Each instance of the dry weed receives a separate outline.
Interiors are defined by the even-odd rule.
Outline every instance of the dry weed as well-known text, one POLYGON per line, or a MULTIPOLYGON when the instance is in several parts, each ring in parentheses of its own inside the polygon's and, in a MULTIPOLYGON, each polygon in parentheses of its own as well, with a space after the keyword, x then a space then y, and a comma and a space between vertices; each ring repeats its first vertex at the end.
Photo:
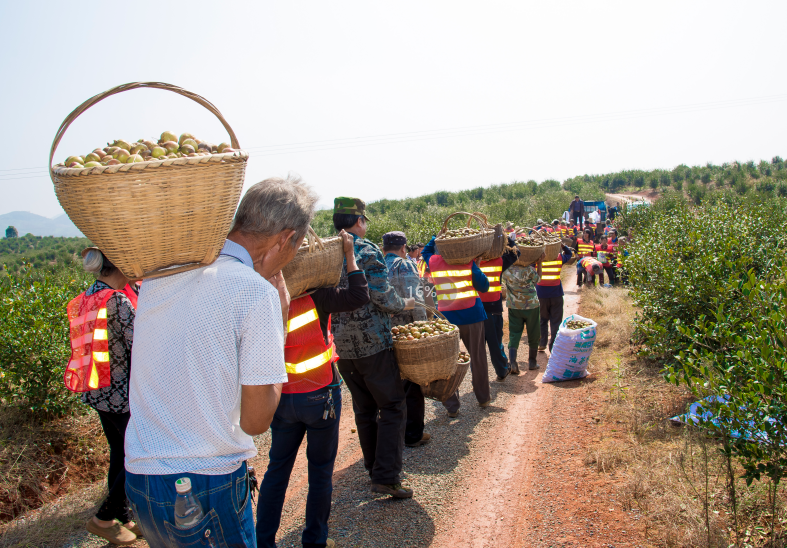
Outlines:
MULTIPOLYGON (((585 463, 603 473, 613 470, 626 477, 620 491, 625 508, 638 510, 645 520, 649 540, 663 547, 699 547, 710 548, 734 546, 736 541, 726 480, 725 463, 716 443, 694 428, 673 426, 668 418, 684 412, 691 399, 686 390, 667 383, 656 368, 639 359, 630 342, 635 312, 625 288, 584 288, 579 313, 596 321, 599 327, 592 362, 601 387, 609 394, 597 418, 609 433, 587 452, 585 463)), ((767 481, 747 487, 739 478, 736 483, 741 533, 736 546, 749 548, 767 545, 765 522, 769 517, 767 481)))
POLYGON ((79 491, 63 496, 57 501, 12 522, 0 536, 0 548, 59 548, 73 545, 73 540, 83 532, 85 523, 95 512, 97 506, 105 495, 105 485, 97 483, 79 491))
POLYGON ((0 408, 0 521, 8 521, 54 500, 68 492, 73 488, 79 489, 104 477, 108 464, 108 451, 104 435, 96 413, 92 411, 85 415, 64 418, 43 424, 37 423, 22 413, 6 406, 0 408))

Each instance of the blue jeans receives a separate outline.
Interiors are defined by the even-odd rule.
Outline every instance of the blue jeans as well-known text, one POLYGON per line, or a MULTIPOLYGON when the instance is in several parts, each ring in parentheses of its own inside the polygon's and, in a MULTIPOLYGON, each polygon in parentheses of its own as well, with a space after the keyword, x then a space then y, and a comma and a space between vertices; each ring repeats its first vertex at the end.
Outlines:
POLYGON ((188 473, 165 475, 139 475, 126 472, 126 493, 132 507, 134 515, 144 534, 145 539, 151 548, 194 548, 204 546, 214 548, 256 548, 256 542, 246 463, 242 463, 240 468, 231 474, 219 475, 203 475, 188 473), (176 497, 175 481, 183 477, 190 478, 193 492, 199 501, 206 516, 196 525, 187 529, 179 529, 174 524, 174 505, 176 497))
POLYGON ((328 522, 331 506, 333 469, 338 450, 339 422, 341 411, 341 388, 332 388, 335 413, 335 418, 322 419, 328 399, 328 387, 311 392, 282 395, 271 425, 272 438, 268 467, 260 486, 257 510, 257 548, 275 548, 275 537, 280 524, 282 510, 290 477, 299 448, 305 435, 307 439, 308 482, 309 486, 305 512, 305 529, 302 535, 302 543, 305 548, 325 547, 328 536, 328 522))

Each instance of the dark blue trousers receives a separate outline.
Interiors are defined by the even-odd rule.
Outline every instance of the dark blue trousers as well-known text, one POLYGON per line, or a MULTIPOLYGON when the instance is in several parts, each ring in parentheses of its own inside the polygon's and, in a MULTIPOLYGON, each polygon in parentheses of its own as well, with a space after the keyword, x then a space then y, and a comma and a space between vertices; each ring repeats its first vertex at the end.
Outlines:
POLYGON ((484 322, 484 327, 485 339, 496 374, 500 377, 505 377, 509 369, 506 356, 504 354, 502 341, 503 337, 503 327, 504 321, 502 315, 490 314, 484 322))
POLYGON ((305 435, 307 439, 307 451, 309 489, 306 504, 305 529, 302 535, 302 543, 305 548, 325 547, 328 536, 328 522, 331 506, 333 469, 338 448, 339 422, 341 411, 341 388, 333 388, 332 392, 335 409, 335 418, 322 419, 328 397, 328 387, 311 392, 296 394, 282 394, 280 402, 271 424, 272 440, 269 456, 269 464, 259 489, 256 531, 258 548, 275 548, 275 537, 280 524, 285 496, 293 466, 300 446, 305 435))

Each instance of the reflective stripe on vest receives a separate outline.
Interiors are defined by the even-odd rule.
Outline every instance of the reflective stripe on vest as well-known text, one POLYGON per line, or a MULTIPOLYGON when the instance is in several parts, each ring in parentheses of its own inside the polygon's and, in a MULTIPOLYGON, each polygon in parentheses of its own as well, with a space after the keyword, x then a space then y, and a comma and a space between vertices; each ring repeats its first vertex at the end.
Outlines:
POLYGON ((490 303, 499 301, 501 298, 501 281, 503 261, 501 257, 493 260, 483 262, 479 265, 482 272, 487 275, 489 283, 489 288, 488 292, 479 294, 480 299, 484 302, 490 303))
POLYGON ((463 310, 472 307, 475 303, 475 299, 480 295, 472 286, 472 264, 462 265, 450 265, 439 255, 433 255, 429 261, 429 268, 434 280, 437 297, 438 310, 445 311, 463 310))
POLYGON ((326 343, 319 321, 319 317, 312 298, 308 295, 292 300, 290 304, 284 355, 288 381, 282 388, 282 393, 299 393, 310 392, 326 386, 333 381, 333 370, 332 363, 336 359, 329 319, 328 324, 328 343, 326 343))
POLYGON ((553 261, 544 261, 542 264, 542 275, 541 280, 536 284, 542 286, 556 286, 561 284, 561 273, 563 264, 562 257, 559 255, 557 260, 553 261))
POLYGON ((136 294, 128 284, 123 290, 105 289, 88 296, 83 292, 67 304, 67 313, 69 321, 69 332, 72 352, 64 374, 64 382, 67 388, 74 392, 84 392, 111 386, 110 356, 108 345, 107 315, 106 302, 118 291, 128 297, 133 307, 136 308, 136 294))
POLYGON ((590 255, 595 249, 595 245, 592 241, 588 242, 584 242, 584 240, 580 240, 578 243, 578 256, 583 257, 590 255))

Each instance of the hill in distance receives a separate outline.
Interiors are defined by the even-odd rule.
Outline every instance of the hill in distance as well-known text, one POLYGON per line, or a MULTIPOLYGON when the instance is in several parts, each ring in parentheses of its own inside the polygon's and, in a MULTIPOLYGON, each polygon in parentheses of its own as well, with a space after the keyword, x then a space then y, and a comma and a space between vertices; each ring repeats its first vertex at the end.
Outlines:
POLYGON ((11 226, 16 227, 20 236, 30 233, 37 236, 85 237, 73 223, 65 213, 52 219, 29 212, 16 211, 0 215, 0 231, 4 236, 6 227, 11 226))

